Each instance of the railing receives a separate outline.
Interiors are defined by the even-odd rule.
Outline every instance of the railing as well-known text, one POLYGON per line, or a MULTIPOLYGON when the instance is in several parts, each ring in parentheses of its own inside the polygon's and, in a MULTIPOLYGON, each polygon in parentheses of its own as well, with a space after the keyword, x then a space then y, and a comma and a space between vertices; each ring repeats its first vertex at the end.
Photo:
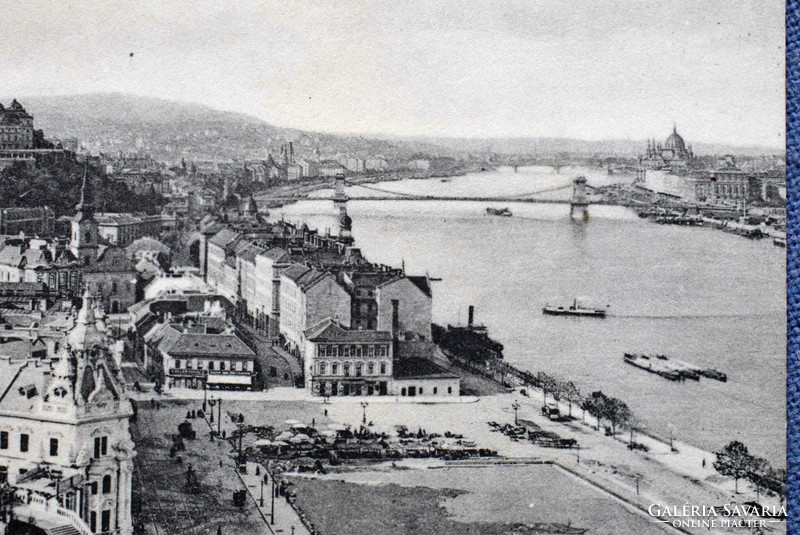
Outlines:
POLYGON ((67 519, 72 526, 83 535, 96 535, 76 512, 72 511, 61 506, 55 498, 48 498, 38 493, 23 489, 17 489, 15 495, 20 502, 30 506, 34 509, 39 509, 45 512, 58 515, 67 519))

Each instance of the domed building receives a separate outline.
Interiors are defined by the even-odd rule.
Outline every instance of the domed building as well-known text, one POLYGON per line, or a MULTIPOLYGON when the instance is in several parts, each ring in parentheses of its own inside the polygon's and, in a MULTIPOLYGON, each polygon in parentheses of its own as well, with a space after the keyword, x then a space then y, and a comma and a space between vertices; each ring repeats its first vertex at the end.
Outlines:
POLYGON ((678 132, 675 124, 672 132, 666 139, 663 144, 658 142, 654 139, 648 140, 646 153, 639 156, 639 162, 642 167, 646 169, 684 169, 694 167, 696 160, 691 145, 687 146, 682 136, 678 132))

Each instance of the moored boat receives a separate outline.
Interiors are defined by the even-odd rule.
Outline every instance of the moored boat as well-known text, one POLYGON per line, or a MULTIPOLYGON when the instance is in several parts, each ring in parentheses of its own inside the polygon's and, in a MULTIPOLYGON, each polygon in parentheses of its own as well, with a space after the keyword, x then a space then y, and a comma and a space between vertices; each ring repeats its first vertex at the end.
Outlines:
POLYGON ((487 207, 486 210, 487 214, 497 216, 506 217, 510 217, 514 214, 506 207, 500 208, 487 207))

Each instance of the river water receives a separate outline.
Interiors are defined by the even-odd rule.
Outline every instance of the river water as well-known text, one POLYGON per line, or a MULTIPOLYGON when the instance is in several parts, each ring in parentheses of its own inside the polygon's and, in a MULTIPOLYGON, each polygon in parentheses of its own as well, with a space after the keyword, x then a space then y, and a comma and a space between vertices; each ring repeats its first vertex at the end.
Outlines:
MULTIPOLYGON (((624 400, 655 434, 674 437, 713 451, 737 439, 776 466, 785 466, 785 252, 767 240, 754 241, 711 229, 658 225, 638 218, 633 211, 623 207, 591 206, 587 223, 569 219, 569 205, 471 202, 389 201, 352 201, 348 204, 356 244, 371 261, 406 267, 407 274, 429 274, 443 279, 433 283, 435 323, 465 323, 467 306, 476 305, 476 320, 488 326, 491 336, 505 345, 505 360, 519 367, 571 379, 586 393, 599 390, 624 400), (676 384, 623 363, 623 352, 658 352, 726 372, 728 383, 704 379, 676 384), (540 308, 546 303, 568 303, 578 295, 590 304, 610 306, 607 319, 543 316, 540 308), (509 207, 514 217, 487 216, 486 206, 509 207)), ((596 170, 563 168, 558 175, 549 167, 478 172, 444 182, 438 179, 399 181, 370 185, 385 190, 441 196, 489 196, 512 195, 569 185, 572 177, 583 173, 595 187, 619 179, 596 170)), ((330 201, 305 201, 275 210, 271 216, 307 222, 311 227, 336 229, 336 213, 330 201)), ((352 186, 349 195, 382 195, 377 191, 352 186)), ((554 198, 569 198, 569 189, 546 194, 554 198)))

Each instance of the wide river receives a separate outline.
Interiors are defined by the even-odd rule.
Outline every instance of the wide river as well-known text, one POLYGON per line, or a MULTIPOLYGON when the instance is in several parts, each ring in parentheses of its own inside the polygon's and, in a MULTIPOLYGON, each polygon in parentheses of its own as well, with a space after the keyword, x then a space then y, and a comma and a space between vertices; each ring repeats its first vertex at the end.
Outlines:
MULTIPOLYGON (((371 261, 406 267, 407 274, 429 274, 443 280, 434 283, 433 320, 441 324, 465 322, 467 307, 475 304, 477 320, 489 328, 491 336, 505 345, 505 360, 522 368, 572 379, 585 394, 597 389, 624 400, 655 434, 674 437, 713 451, 736 439, 745 443, 753 453, 765 457, 775 466, 785 466, 785 251, 766 240, 755 241, 710 229, 659 225, 638 218, 634 212, 623 207, 591 206, 587 223, 569 219, 569 205, 471 202, 391 201, 353 201, 348 204, 356 244, 371 261), (676 384, 623 363, 623 352, 662 353, 726 372, 728 383, 704 379, 676 384), (609 317, 601 319, 544 316, 540 308, 546 303, 569 303, 577 295, 596 305, 609 305, 609 317), (509 207, 514 215, 508 218, 485 215, 486 206, 509 207)), ((557 175, 550 167, 476 173, 443 182, 438 179, 400 181, 371 185, 385 190, 441 196, 489 196, 512 195, 567 185, 578 173, 587 176, 590 185, 605 185, 615 178, 597 170, 566 168, 557 175)), ((305 201, 274 210, 272 217, 307 222, 311 227, 337 229, 337 215, 330 201, 305 201)), ((380 195, 377 191, 351 187, 349 195, 380 195)), ((568 190, 548 194, 568 199, 568 190)))

